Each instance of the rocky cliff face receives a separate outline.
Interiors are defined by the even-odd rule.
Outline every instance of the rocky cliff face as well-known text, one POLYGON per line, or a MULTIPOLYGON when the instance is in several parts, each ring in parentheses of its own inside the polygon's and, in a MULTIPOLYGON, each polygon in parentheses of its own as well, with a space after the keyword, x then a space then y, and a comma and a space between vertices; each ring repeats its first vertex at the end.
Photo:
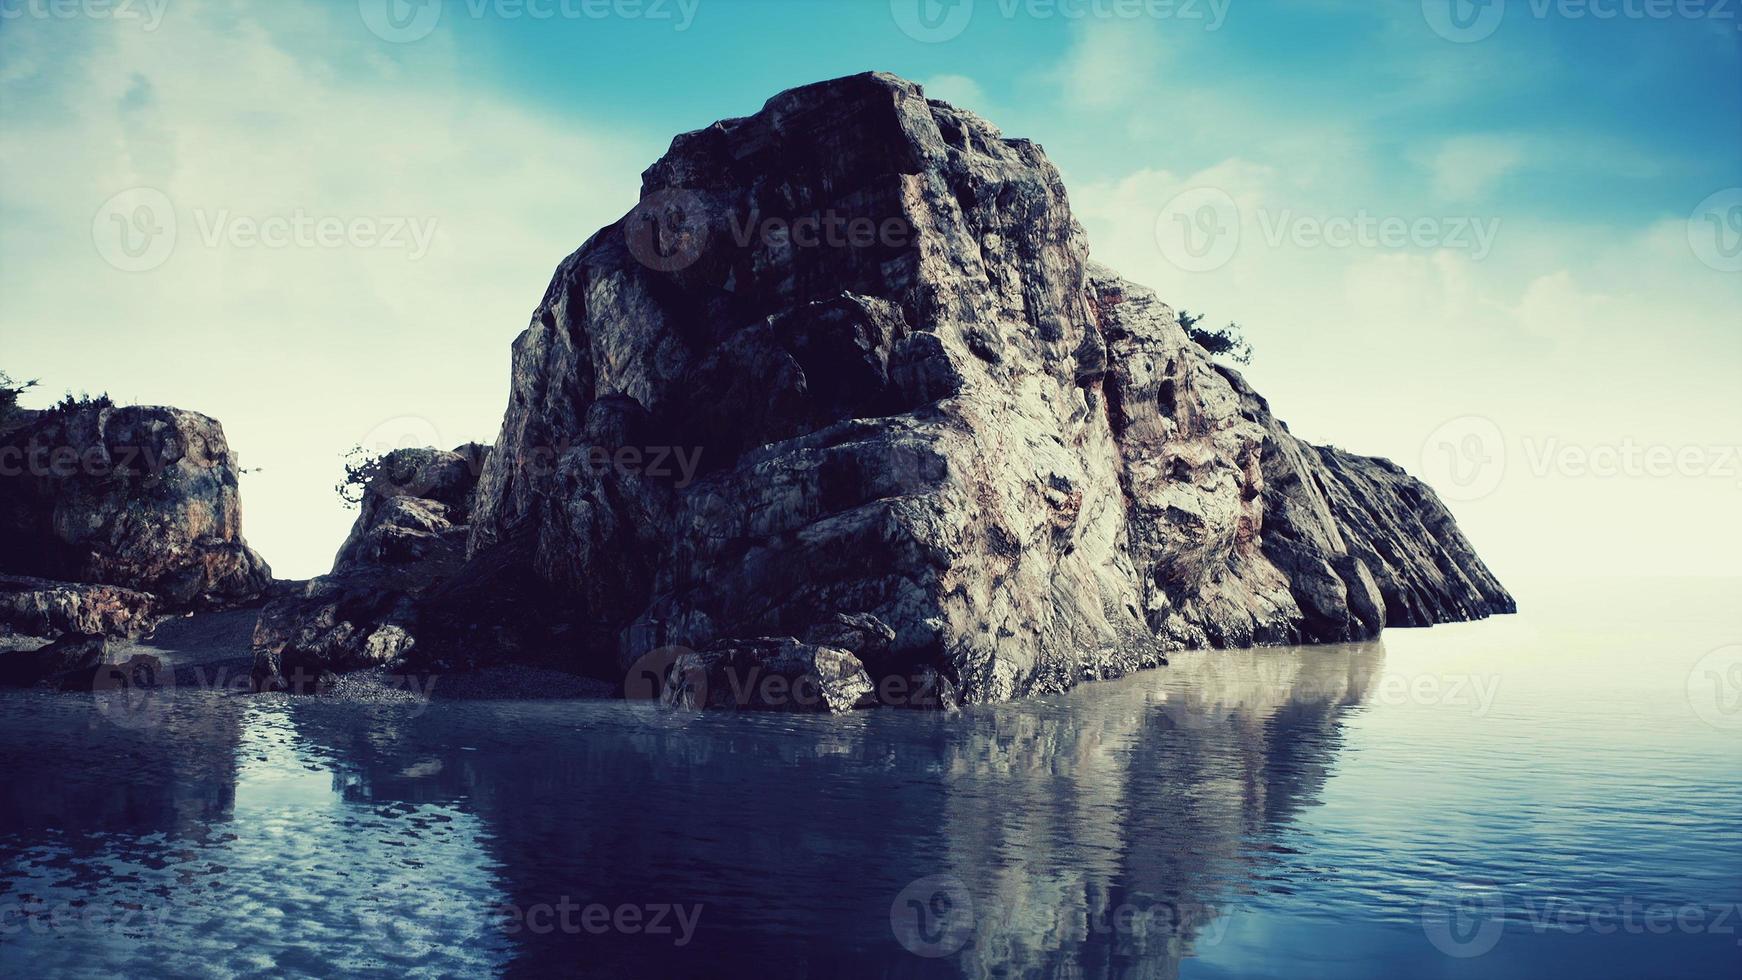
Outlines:
POLYGON ((613 676, 665 646, 756 652, 848 616, 893 640, 831 642, 830 675, 898 679, 972 703, 1051 691, 1157 663, 1168 648, 1354 639, 1381 629, 1511 611, 1512 601, 1475 556, 1431 491, 1390 464, 1295 441, 1237 374, 1213 363, 1152 294, 1092 265, 1057 172, 1041 150, 890 75, 864 74, 782 93, 754 115, 683 135, 643 176, 642 203, 563 262, 513 353, 512 393, 500 437, 477 489, 469 547, 480 581, 537 583, 546 647, 578 669, 613 676))
MULTIPOLYGON (((175 408, 92 405, 32 413, 0 436, 0 571, 74 583, 97 584, 152 594, 166 610, 226 604, 257 597, 270 581, 270 569, 242 538, 237 472, 221 426, 212 418, 175 408)), ((48 605, 70 608, 67 603, 49 596, 48 605)), ((101 633, 119 621, 107 616, 101 633)))

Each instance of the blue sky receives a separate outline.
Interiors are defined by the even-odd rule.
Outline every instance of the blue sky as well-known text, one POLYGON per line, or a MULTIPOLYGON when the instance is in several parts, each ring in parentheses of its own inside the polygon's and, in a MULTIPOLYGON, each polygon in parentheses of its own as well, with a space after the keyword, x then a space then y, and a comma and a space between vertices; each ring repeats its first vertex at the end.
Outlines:
POLYGON ((41 0, 0 0, 0 366, 44 381, 44 396, 85 389, 202 410, 222 420, 245 462, 246 531, 281 574, 312 575, 329 563, 350 519, 330 492, 344 451, 357 443, 492 440, 507 395, 508 349, 560 258, 633 205, 640 174, 679 132, 751 112, 781 88, 867 69, 892 70, 1046 148, 1064 175, 1096 256, 1179 305, 1243 323, 1259 354, 1248 373, 1301 435, 1394 459, 1436 483, 1500 573, 1742 572, 1741 478, 1724 452, 1742 441, 1742 267, 1742 12, 1735 3, 1509 0, 1459 9, 1428 3, 1078 0, 958 0, 932 42, 903 31, 921 0, 622 0, 444 0, 264 4, 215 0, 134 0, 124 15, 95 0, 55 12, 41 0), (236 227, 294 216, 410 225, 429 234, 264 246, 236 227), (1165 239, 1210 200, 1238 231, 1210 268, 1183 260, 1165 239), (144 201, 174 214, 170 249, 134 261, 104 239, 144 201), (1423 228, 1423 240, 1326 244, 1324 233, 1363 218, 1423 228), (1666 469, 1602 462, 1653 451, 1686 457, 1666 469))

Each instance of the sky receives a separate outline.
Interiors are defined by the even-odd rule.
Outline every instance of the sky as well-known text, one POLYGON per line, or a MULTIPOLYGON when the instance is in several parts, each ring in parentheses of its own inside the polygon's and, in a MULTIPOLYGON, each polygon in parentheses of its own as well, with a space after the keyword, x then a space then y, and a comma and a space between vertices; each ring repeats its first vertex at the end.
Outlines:
POLYGON ((284 578, 326 571, 353 518, 332 491, 350 448, 494 441, 508 394, 509 352, 560 259, 635 204, 640 174, 682 132, 752 112, 783 88, 869 69, 893 71, 1045 148, 1062 173, 1095 258, 1214 323, 1238 321, 1257 353, 1246 374, 1299 436, 1394 460, 1434 485, 1499 576, 1742 574, 1742 5, 1716 0, 1295 0, 331 0, 0 0, 0 370, 42 382, 25 403, 40 406, 72 390, 197 410, 220 419, 241 462, 245 535, 284 578))

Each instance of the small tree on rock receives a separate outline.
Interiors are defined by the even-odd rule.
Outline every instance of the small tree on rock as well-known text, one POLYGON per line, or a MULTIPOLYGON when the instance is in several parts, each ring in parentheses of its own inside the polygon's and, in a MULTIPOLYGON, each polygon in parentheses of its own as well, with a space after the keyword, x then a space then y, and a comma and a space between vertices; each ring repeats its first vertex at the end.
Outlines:
POLYGON ((1230 322, 1227 327, 1213 330, 1196 326, 1205 317, 1201 314, 1195 315, 1183 309, 1177 314, 1180 325, 1194 342, 1214 356, 1225 356, 1240 364, 1250 364, 1253 354, 1251 346, 1244 338, 1238 323, 1230 322))

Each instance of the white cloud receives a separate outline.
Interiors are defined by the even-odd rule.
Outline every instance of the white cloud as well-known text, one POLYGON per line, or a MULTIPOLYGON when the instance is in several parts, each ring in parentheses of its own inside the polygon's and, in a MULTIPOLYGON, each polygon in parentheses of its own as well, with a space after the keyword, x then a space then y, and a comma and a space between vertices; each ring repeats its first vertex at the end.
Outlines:
POLYGON ((925 79, 921 83, 928 97, 941 100, 991 119, 993 112, 990 108, 990 102, 979 83, 967 76, 956 74, 942 74, 925 79))
POLYGON ((245 477, 245 533, 282 575, 308 575, 325 569, 351 521, 332 493, 341 455, 385 419, 422 415, 447 443, 494 438, 506 400, 509 347, 561 258, 635 203, 639 172, 661 149, 536 114, 492 96, 463 76, 439 37, 390 49, 363 30, 352 8, 189 2, 153 32, 90 29, 65 21, 11 21, 0 35, 0 62, 9 65, 1 109, 0 268, 7 371, 44 379, 44 392, 109 389, 118 399, 182 405, 218 417, 247 466, 263 470, 245 477), (142 185, 160 189, 173 201, 177 237, 168 262, 148 272, 123 272, 106 264, 93 241, 93 215, 116 192, 142 185), (300 216, 346 222, 408 220, 436 230, 427 255, 359 242, 268 247, 224 236, 208 244, 203 231, 300 216), (52 73, 10 71, 26 63, 56 65, 52 73))
POLYGON ((1158 32, 1144 22, 1119 19, 1103 19, 1090 22, 1077 30, 1075 40, 1063 63, 1051 77, 1061 86, 1066 100, 1074 106, 1102 109, 1110 108, 1136 100, 1155 77, 1160 64, 1163 45, 1158 32))
POLYGON ((1493 135, 1466 135, 1444 140, 1432 157, 1430 168, 1434 188, 1440 197, 1461 201, 1479 200, 1485 197, 1497 183, 1523 165, 1527 158, 1525 141, 1512 137, 1493 135))

